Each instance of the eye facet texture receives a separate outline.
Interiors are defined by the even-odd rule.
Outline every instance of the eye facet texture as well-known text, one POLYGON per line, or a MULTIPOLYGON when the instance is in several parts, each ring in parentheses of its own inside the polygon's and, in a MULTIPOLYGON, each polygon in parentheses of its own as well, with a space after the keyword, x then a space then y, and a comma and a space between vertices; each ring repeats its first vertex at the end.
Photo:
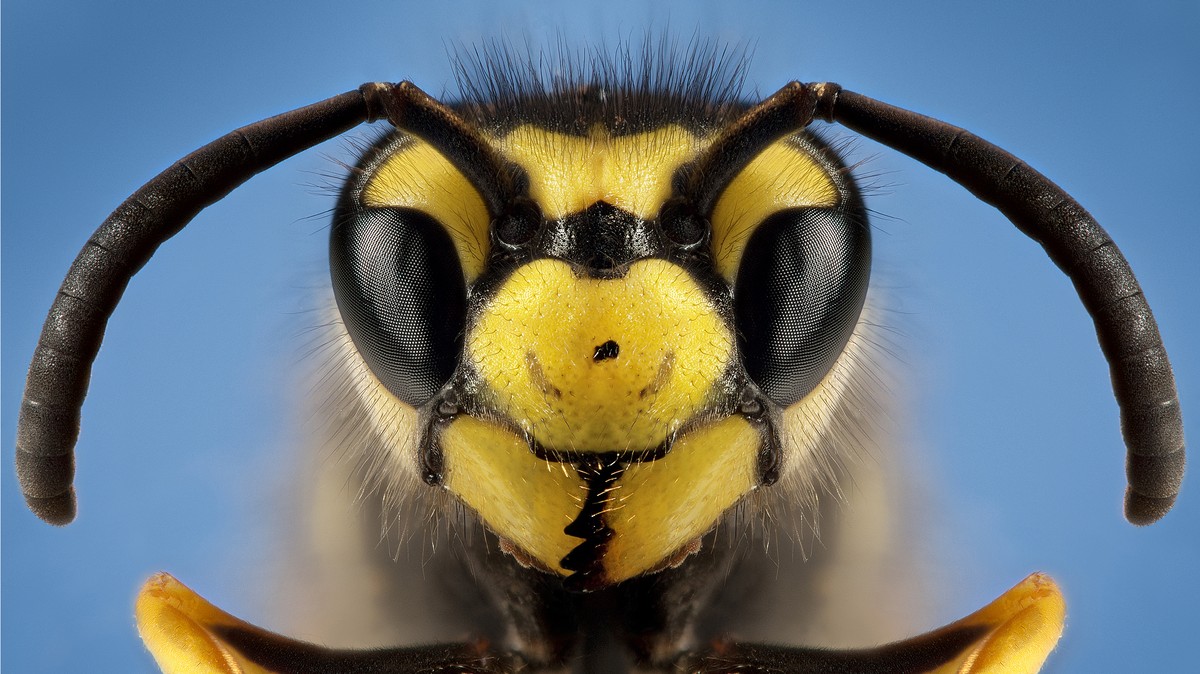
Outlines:
POLYGON ((466 294, 463 273, 451 238, 434 219, 419 211, 399 208, 360 208, 336 218, 331 235, 330 258, 335 297, 348 333, 373 373, 394 396, 415 408, 429 401, 449 380, 457 365, 462 348, 466 308, 466 294))
POLYGON ((864 303, 870 269, 870 242, 868 226, 859 209, 831 208, 805 208, 781 211, 767 218, 750 238, 742 257, 734 289, 734 309, 739 346, 747 373, 768 398, 783 407, 791 406, 813 390, 827 374, 849 340, 864 303))

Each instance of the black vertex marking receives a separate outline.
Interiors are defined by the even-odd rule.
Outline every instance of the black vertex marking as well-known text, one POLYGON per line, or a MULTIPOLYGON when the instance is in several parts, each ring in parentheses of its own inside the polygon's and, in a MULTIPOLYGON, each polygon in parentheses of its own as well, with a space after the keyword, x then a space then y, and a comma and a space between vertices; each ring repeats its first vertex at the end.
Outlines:
POLYGON ((604 523, 603 514, 608 504, 613 486, 625 471, 625 465, 614 453, 606 453, 587 458, 576 466, 579 476, 586 482, 588 491, 583 507, 578 517, 564 529, 564 534, 585 539, 559 562, 562 567, 575 572, 564 580, 564 586, 569 590, 577 592, 588 592, 601 588, 606 584, 604 576, 603 560, 607 544, 615 532, 604 523))
POLYGON ((612 279, 624 277, 633 263, 642 259, 664 256, 669 249, 653 221, 644 220, 625 210, 616 207, 604 201, 597 201, 584 209, 546 223, 538 244, 532 251, 535 257, 551 257, 571 263, 581 278, 612 279))
POLYGON ((617 358, 619 354, 619 344, 613 340, 608 340, 594 349, 593 360, 597 362, 604 360, 617 358))

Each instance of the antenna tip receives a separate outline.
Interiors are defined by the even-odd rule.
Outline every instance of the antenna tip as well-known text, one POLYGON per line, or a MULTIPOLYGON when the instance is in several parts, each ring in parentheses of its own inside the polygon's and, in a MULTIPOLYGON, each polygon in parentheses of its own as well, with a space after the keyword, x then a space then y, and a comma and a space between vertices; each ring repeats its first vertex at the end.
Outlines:
POLYGON ((1140 527, 1152 524, 1164 517, 1174 504, 1176 497, 1172 496, 1161 498, 1148 497, 1127 489, 1125 503, 1125 516, 1130 523, 1140 527))
POLYGON ((64 526, 71 523, 75 519, 77 512, 77 503, 74 488, 55 497, 43 498, 26 496, 25 500, 30 510, 40 519, 55 526, 64 526))

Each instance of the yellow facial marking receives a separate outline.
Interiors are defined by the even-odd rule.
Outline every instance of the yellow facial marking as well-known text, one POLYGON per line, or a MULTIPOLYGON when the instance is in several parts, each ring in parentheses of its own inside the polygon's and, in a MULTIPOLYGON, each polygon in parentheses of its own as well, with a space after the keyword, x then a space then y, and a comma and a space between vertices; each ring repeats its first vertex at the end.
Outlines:
POLYGON ((675 443, 670 453, 656 461, 631 464, 615 485, 604 520, 615 532, 605 552, 604 563, 605 578, 615 583, 657 568, 674 553, 712 529, 724 512, 755 488, 757 481, 757 458, 761 442, 761 434, 741 417, 729 417, 686 433, 675 443))
POLYGON ((466 356, 483 379, 491 403, 549 450, 596 452, 653 449, 704 408, 733 355, 733 337, 700 287, 682 268, 660 259, 636 261, 623 278, 601 280, 576 277, 566 262, 542 258, 520 268, 504 283, 468 334, 466 356))
POLYGON ((533 455, 524 439, 509 430, 471 417, 464 416, 456 419, 440 436, 444 460, 443 485, 479 514, 493 532, 510 541, 549 569, 564 575, 571 573, 559 565, 559 561, 581 542, 579 538, 566 535, 563 530, 578 516, 587 493, 586 485, 571 464, 547 462, 533 455))
POLYGON ((485 204, 477 190, 451 162, 424 141, 414 139, 389 156, 378 168, 367 184, 362 196, 365 205, 376 207, 406 207, 422 211, 441 223, 451 237, 463 267, 466 280, 470 283, 482 272, 488 250, 490 220, 485 204))
MULTIPOLYGON (((699 427, 681 436, 667 455, 655 461, 629 464, 620 478, 608 489, 602 515, 604 524, 613 530, 613 537, 601 549, 604 582, 613 583, 656 569, 687 544, 713 529, 723 513, 755 488, 760 433, 741 417, 730 417, 699 427)), ((494 424, 465 416, 457 418, 440 436, 444 459, 444 486, 480 515, 490 529, 547 569, 565 576, 572 572, 560 566, 562 558, 586 541, 563 530, 580 515, 588 488, 574 464, 547 461, 534 455, 522 436, 494 424)))
POLYGON ((727 187, 715 205, 712 217, 712 248, 718 272, 728 281, 733 282, 747 241, 764 219, 782 209, 801 207, 824 207, 836 205, 840 199, 838 189, 825 168, 800 146, 790 139, 784 139, 770 146, 744 168, 727 187))
POLYGON ((673 125, 636 135, 614 136, 598 125, 587 137, 562 134, 524 124, 496 141, 500 151, 525 169, 530 179, 530 196, 538 202, 546 218, 557 219, 585 209, 598 201, 603 201, 645 220, 653 219, 671 192, 670 176, 680 165, 693 158, 702 146, 702 141, 682 127, 673 125))

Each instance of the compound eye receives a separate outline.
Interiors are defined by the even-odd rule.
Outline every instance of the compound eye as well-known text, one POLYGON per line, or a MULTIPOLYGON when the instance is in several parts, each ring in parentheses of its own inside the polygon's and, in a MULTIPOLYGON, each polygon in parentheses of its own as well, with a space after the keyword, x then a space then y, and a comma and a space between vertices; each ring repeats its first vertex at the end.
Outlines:
POLYGON ((452 376, 462 351, 466 311, 465 277, 453 242, 442 226, 431 216, 413 209, 361 207, 339 215, 332 227, 330 253, 331 269, 336 301, 348 333, 365 362, 384 386, 401 401, 417 408, 430 400, 452 376))
POLYGON ((857 208, 830 207, 790 209, 772 215, 761 223, 747 243, 739 265, 734 290, 734 312, 743 362, 748 374, 767 397, 782 407, 789 407, 814 390, 831 370, 850 338, 864 304, 870 268, 870 235, 864 212, 857 208))

